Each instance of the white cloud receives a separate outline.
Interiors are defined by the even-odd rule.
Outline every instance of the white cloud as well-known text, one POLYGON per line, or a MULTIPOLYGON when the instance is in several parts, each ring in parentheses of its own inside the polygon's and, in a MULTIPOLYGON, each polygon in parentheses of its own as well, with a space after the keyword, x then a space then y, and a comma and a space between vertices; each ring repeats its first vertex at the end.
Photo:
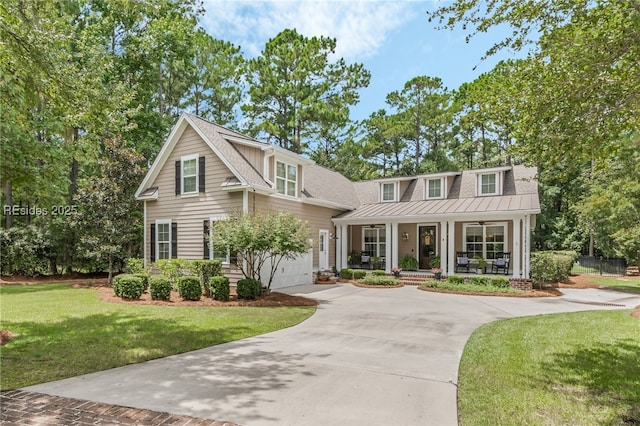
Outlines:
POLYGON ((365 1, 333 0, 318 1, 270 0, 235 1, 227 0, 205 0, 204 5, 207 12, 200 22, 206 31, 214 37, 240 45, 244 53, 249 56, 257 56, 264 47, 265 43, 286 28, 295 28, 299 33, 308 37, 315 36, 329 36, 337 39, 336 55, 351 61, 360 61, 375 55, 392 32, 425 11, 425 2, 392 1, 372 0, 365 1))

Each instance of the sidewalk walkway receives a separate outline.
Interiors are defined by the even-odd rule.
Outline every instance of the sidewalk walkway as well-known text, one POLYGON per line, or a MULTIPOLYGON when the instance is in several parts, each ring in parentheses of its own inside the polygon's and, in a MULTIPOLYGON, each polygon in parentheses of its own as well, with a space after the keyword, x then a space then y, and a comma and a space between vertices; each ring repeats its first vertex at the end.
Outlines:
POLYGON ((20 390, 16 390, 0 393, 0 424, 7 425, 59 425, 63 426, 72 425, 151 425, 197 426, 201 425, 214 426, 238 426, 234 423, 203 419, 182 415, 177 415, 141 409, 120 406, 20 390))

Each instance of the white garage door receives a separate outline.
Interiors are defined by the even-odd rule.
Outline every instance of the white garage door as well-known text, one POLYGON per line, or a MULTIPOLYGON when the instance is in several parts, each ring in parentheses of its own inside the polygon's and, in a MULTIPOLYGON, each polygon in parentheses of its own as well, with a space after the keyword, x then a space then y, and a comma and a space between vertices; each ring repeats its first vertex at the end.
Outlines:
MULTIPOLYGON (((275 289, 303 284, 313 284, 313 252, 311 249, 307 254, 301 255, 294 259, 283 259, 280 263, 277 271, 274 276, 273 281, 271 285, 271 289, 275 289)), ((268 283, 270 268, 263 267, 261 277, 264 284, 268 283)))

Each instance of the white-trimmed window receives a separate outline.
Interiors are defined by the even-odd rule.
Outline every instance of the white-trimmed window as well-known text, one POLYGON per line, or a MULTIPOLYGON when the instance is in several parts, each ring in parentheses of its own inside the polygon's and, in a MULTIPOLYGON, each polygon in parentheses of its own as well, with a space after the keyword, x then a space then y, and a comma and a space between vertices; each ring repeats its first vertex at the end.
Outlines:
POLYGON ((186 156, 181 157, 181 194, 194 194, 198 193, 198 154, 186 156))
POLYGON ((443 178, 437 178, 433 179, 426 179, 426 199, 437 199, 444 198, 444 191, 443 178))
POLYGON ((396 194, 397 184, 394 182, 390 183, 382 183, 381 186, 381 201, 384 202, 392 202, 396 201, 396 194))
POLYGON ((499 177, 498 173, 488 173, 479 175, 478 184, 478 191, 479 195, 499 195, 499 177))
POLYGON ((156 260, 165 259, 171 259, 171 220, 157 220, 155 224, 155 237, 156 251, 155 249, 156 257, 155 255, 156 260))
POLYGON ((363 252, 370 256, 375 257, 385 257, 386 251, 386 230, 383 228, 363 228, 363 252))
POLYGON ((499 253, 504 253, 507 249, 507 223, 497 223, 495 224, 486 224, 482 225, 476 224, 467 224, 464 228, 464 235, 465 247, 469 258, 480 257, 490 260, 499 258, 499 253))
POLYGON ((276 189, 278 193, 294 197, 297 197, 297 168, 296 166, 277 161, 276 164, 276 189))

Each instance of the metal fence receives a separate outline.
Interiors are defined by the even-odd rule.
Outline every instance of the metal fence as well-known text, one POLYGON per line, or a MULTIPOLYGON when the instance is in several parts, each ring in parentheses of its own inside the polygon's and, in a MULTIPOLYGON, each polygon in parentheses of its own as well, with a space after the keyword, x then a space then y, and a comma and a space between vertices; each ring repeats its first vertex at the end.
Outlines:
POLYGON ((602 275, 611 275, 622 276, 626 275, 627 265, 625 258, 608 258, 596 256, 579 256, 572 270, 572 273, 579 274, 602 275))

